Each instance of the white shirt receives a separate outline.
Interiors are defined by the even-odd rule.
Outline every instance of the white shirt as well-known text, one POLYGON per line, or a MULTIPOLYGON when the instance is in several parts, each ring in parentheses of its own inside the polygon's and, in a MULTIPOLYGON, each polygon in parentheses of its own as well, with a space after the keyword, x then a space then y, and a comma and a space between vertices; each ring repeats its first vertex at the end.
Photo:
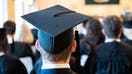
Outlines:
POLYGON ((0 56, 3 56, 5 53, 4 52, 0 52, 0 56))
POLYGON ((13 39, 12 38, 7 36, 8 42, 8 44, 12 44, 13 43, 13 39))
POLYGON ((56 68, 54 69, 58 68, 56 69, 63 68, 70 68, 70 65, 68 64, 43 64, 42 67, 42 69, 53 69, 56 68))
POLYGON ((119 39, 109 38, 105 40, 105 43, 116 41, 118 42, 122 41, 119 39))
POLYGON ((128 38, 130 40, 132 40, 132 29, 130 29, 123 27, 123 33, 127 39, 128 38))

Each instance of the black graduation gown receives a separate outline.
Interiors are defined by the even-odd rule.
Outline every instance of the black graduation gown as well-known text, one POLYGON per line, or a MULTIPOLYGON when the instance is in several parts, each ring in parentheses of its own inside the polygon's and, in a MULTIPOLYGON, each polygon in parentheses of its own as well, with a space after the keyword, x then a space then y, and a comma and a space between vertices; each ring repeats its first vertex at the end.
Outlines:
POLYGON ((71 69, 67 68, 64 68, 60 69, 47 69, 41 70, 41 73, 39 74, 77 74, 73 72, 72 73, 71 69))
POLYGON ((88 74, 132 74, 132 47, 129 46, 123 43, 121 43, 113 41, 113 42, 106 43, 99 45, 96 49, 89 57, 89 58, 86 63, 85 68, 87 72, 85 73, 88 74))
POLYGON ((24 66, 21 62, 20 60, 15 57, 11 56, 4 54, 6 55, 0 56, 0 74, 27 74, 26 68, 24 66))
POLYGON ((130 40, 126 38, 122 39, 122 42, 126 43, 132 46, 132 40, 130 40))
POLYGON ((15 56, 20 58, 23 57, 27 57, 28 56, 32 58, 34 64, 35 62, 35 57, 29 44, 21 42, 14 42, 14 44, 9 44, 9 46, 7 52, 9 55, 15 56))

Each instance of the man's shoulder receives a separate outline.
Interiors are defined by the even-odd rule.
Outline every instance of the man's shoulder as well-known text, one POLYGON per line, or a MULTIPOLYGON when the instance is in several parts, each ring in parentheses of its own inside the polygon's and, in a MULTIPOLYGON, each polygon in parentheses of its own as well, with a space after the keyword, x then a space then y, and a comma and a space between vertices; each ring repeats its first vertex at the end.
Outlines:
POLYGON ((103 49, 109 45, 106 43, 102 43, 98 45, 97 45, 95 49, 100 50, 98 49, 103 49))
POLYGON ((7 60, 19 60, 17 57, 6 54, 2 56, 4 57, 2 58, 5 58, 7 60))
POLYGON ((14 68, 15 66, 16 68, 19 66, 19 67, 23 65, 24 66, 22 63, 17 57, 11 56, 6 54, 0 57, 2 58, 2 61, 1 62, 3 62, 3 63, 5 67, 11 67, 14 68), (16 66, 17 66, 17 67, 16 66))

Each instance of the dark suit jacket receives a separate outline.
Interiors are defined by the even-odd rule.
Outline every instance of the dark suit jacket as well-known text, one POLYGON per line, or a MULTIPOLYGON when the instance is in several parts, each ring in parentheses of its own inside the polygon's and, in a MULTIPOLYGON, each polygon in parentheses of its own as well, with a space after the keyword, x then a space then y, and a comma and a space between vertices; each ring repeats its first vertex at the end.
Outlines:
POLYGON ((86 63, 85 68, 87 72, 85 73, 90 74, 132 74, 132 47, 129 46, 125 44, 120 42, 121 43, 117 42, 113 41, 113 42, 106 43, 99 45, 96 49, 89 57, 89 58, 86 63))
POLYGON ((130 40, 126 38, 122 39, 122 42, 126 43, 132 46, 132 40, 130 40))
POLYGON ((15 57, 11 56, 4 54, 6 55, 0 56, 0 74, 27 74, 26 68, 24 66, 21 62, 20 60, 15 57))
POLYGON ((7 52, 9 55, 15 56, 20 58, 21 57, 27 57, 28 56, 32 58, 34 64, 35 62, 35 57, 29 44, 20 42, 14 42, 14 44, 9 44, 7 52))
POLYGON ((71 69, 65 68, 61 69, 47 69, 41 70, 41 73, 39 74, 77 74, 73 72, 72 73, 71 69))

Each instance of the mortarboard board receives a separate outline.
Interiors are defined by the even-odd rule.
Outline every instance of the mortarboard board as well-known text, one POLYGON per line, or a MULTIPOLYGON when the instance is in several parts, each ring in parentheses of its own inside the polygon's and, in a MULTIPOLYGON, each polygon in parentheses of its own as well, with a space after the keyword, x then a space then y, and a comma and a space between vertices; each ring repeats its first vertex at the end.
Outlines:
POLYGON ((27 21, 33 25, 38 28, 38 39, 41 47, 47 52, 51 54, 56 54, 62 51, 68 46, 71 42, 73 38, 73 32, 72 28, 82 22, 90 18, 90 17, 87 16, 79 13, 77 13, 71 10, 59 5, 58 5, 42 10, 28 14, 27 14, 21 17, 23 18, 27 21))
POLYGON ((6 29, 4 28, 0 28, 0 39, 2 39, 6 37, 6 29))

